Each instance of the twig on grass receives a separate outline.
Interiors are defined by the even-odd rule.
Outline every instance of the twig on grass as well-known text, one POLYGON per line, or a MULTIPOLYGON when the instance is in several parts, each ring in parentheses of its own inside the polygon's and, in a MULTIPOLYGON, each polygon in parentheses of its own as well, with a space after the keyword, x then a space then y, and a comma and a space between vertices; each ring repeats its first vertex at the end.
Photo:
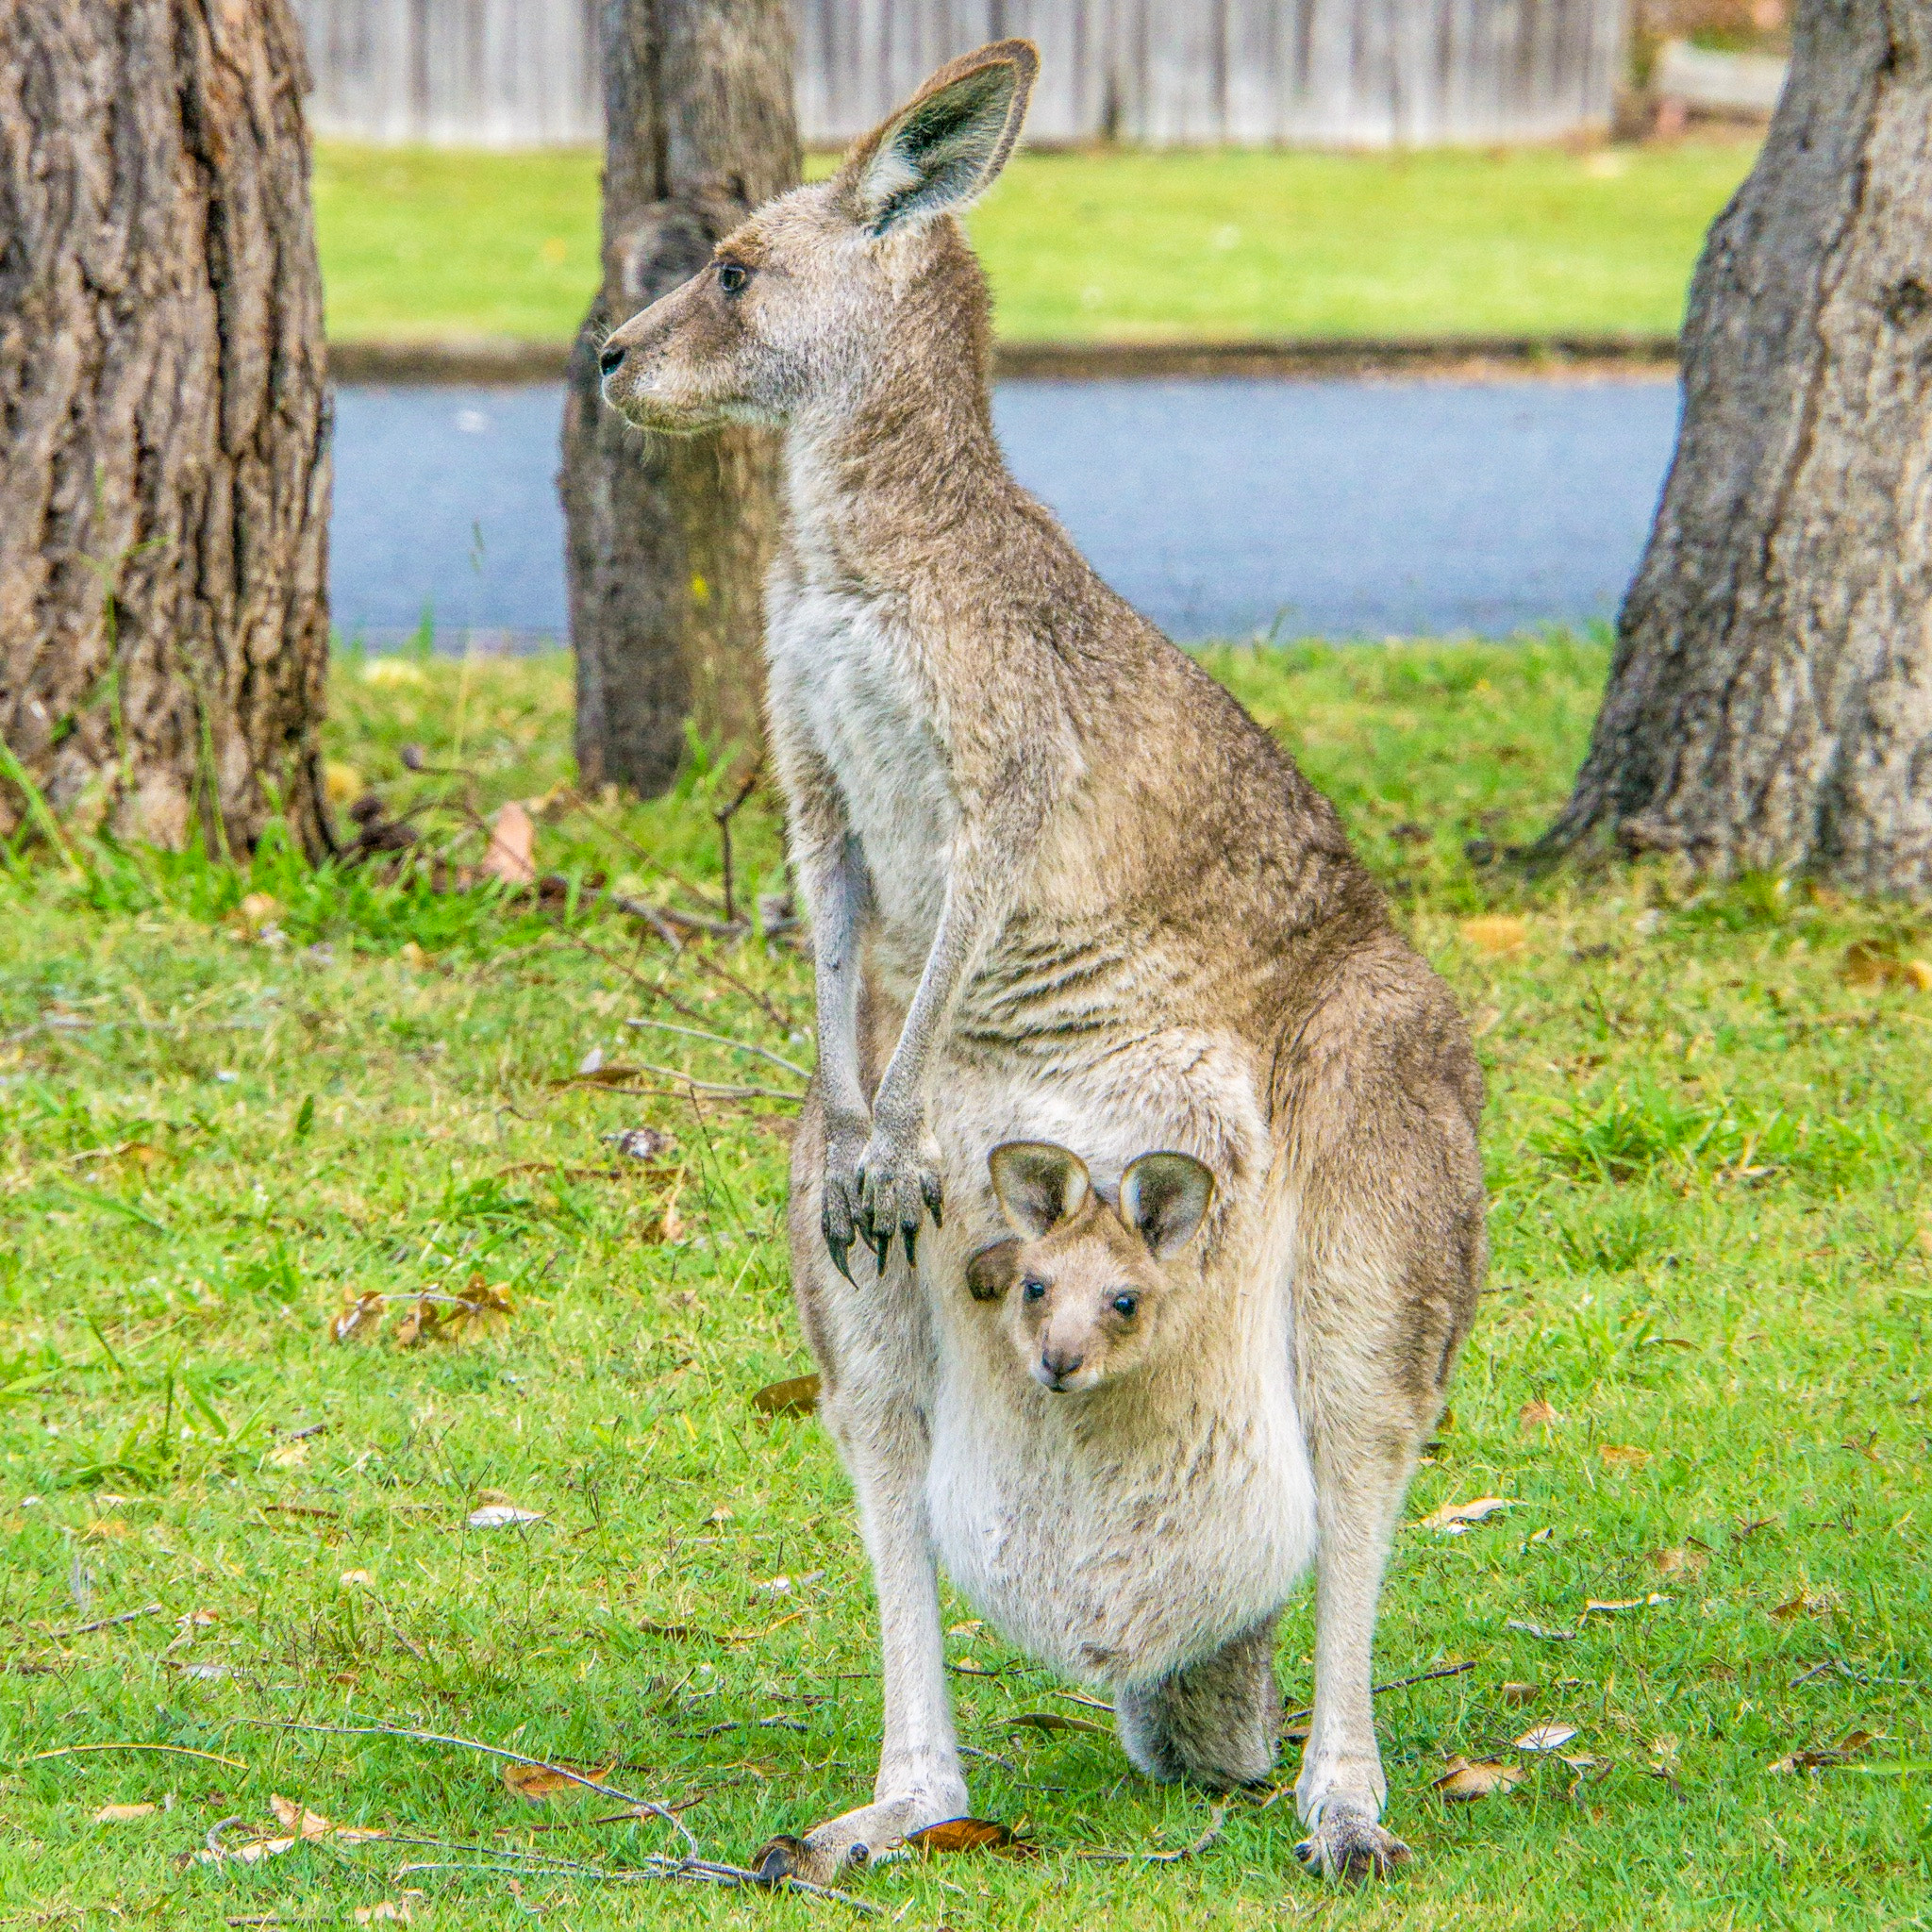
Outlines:
MULTIPOLYGON (((805 1096, 795 1091, 733 1086, 698 1079, 681 1070, 648 1062, 637 1062, 638 1071, 677 1082, 683 1088, 691 1088, 708 1099, 760 1098, 800 1103, 805 1096)), ((630 1093, 652 1091, 611 1086, 589 1076, 574 1076, 570 1083, 594 1085, 611 1093, 630 1093)))
POLYGON ((57 1641, 92 1633, 133 1622, 149 1615, 162 1613, 165 1607, 157 1601, 135 1609, 47 1633, 47 1641, 57 1641))
POLYGON ((1226 1802, 1215 1804, 1206 1829, 1199 1838, 1185 1847, 1171 1851, 1137 1853, 1110 1851, 1081 1852, 1078 1856, 1088 1861, 1156 1864, 1174 1864, 1196 1856, 1216 1842, 1222 1834, 1227 1808, 1226 1802))
POLYGON ((598 1779, 553 1762, 458 1736, 387 1725, 349 1726, 261 1717, 244 1717, 235 1722, 265 1727, 338 1736, 378 1736, 465 1749, 533 1769, 548 1772, 568 1781, 638 1807, 641 1811, 659 1816, 675 1828, 684 1839, 692 1857, 698 1856, 697 1840, 673 1811, 655 1801, 618 1790, 598 1779))
MULTIPOLYGON (((1474 1659, 1373 1686, 1372 1695, 1379 1695, 1388 1691, 1465 1674, 1475 1667, 1474 1659)), ((1286 1724, 1312 1715, 1313 1707, 1284 1713, 1282 1723, 1286 1724)))
POLYGON ((710 1042, 738 1051, 757 1056, 804 1079, 810 1079, 810 1071, 760 1045, 708 1031, 646 1018, 630 1018, 625 1023, 630 1027, 662 1030, 710 1042))
POLYGON ((245 1762, 207 1751, 161 1743, 135 1742, 105 1742, 65 1746, 33 1755, 19 1761, 22 1765, 76 1755, 113 1751, 127 1751, 182 1756, 215 1762, 224 1766, 245 1772, 251 1769, 245 1762))

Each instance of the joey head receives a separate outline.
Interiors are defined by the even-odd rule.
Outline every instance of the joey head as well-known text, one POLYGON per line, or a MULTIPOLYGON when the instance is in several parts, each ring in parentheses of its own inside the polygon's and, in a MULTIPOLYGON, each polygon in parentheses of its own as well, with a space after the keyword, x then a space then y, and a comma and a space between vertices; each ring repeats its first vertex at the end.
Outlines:
POLYGON ((1174 1300, 1188 1290, 1177 1262, 1196 1236, 1214 1193, 1213 1176, 1204 1164, 1183 1153, 1151 1152, 1133 1160, 1122 1174, 1117 1204, 1103 1197, 1076 1155, 1051 1143, 1015 1141, 995 1148, 988 1159, 991 1184, 1014 1236, 976 1253, 968 1263, 968 1285, 976 1300, 1002 1299, 1004 1327, 1025 1374, 1056 1394, 1085 1393, 1134 1372, 1155 1357, 1176 1324, 1174 1300))

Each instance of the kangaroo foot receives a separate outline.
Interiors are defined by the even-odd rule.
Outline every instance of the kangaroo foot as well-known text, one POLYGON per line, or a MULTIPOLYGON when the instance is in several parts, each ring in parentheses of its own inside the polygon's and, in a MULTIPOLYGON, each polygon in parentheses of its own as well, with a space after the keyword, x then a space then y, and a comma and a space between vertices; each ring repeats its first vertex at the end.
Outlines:
POLYGON ((1409 1861, 1413 1855, 1408 1847, 1378 1823, 1373 1809, 1344 1798, 1333 1798, 1324 1805, 1318 1819, 1310 1825, 1308 1837, 1296 1846, 1296 1855, 1306 1868, 1334 1882, 1362 1883, 1388 1875, 1393 1867, 1409 1861))
POLYGON ((964 1790, 940 1795, 920 1791, 862 1807, 819 1824, 802 1839, 789 1834, 774 1837, 752 1858, 752 1867, 766 1885, 775 1885, 788 1876, 816 1884, 832 1886, 917 1830, 965 1813, 964 1790))

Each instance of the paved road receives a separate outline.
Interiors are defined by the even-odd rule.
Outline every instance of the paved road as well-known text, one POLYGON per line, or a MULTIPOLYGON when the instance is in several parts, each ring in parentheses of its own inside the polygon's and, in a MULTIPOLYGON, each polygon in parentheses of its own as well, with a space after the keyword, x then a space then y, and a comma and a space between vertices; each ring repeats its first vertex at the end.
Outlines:
MULTIPOLYGON (((1104 576, 1176 638, 1507 632, 1550 621, 1575 623, 1610 615, 1641 552, 1673 443, 1678 407, 1675 384, 1651 380, 1512 383, 1174 381, 1008 382, 996 393, 997 427, 1020 479, 1054 507, 1104 576)), ((565 629, 560 520, 554 489, 561 388, 348 388, 339 394, 331 590, 338 629, 377 645, 413 628, 429 611, 444 648, 474 632, 518 643, 565 629)))

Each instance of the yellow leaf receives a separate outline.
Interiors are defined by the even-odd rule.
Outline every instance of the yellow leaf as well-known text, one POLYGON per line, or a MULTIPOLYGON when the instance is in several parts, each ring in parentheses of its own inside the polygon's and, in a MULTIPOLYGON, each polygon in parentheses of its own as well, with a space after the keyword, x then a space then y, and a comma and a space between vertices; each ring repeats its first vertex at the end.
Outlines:
POLYGON ((111 1804, 102 1807, 94 1815, 92 1822, 98 1824, 130 1822, 156 1814, 160 1807, 153 1802, 133 1804, 111 1804))
POLYGON ((1460 1534, 1469 1524, 1481 1522, 1491 1514, 1517 1506, 1513 1500, 1497 1497, 1483 1497, 1465 1504, 1443 1506, 1418 1522, 1414 1527, 1460 1534))
MULTIPOLYGON (((558 1795, 583 1791, 589 1789, 580 1779, 567 1776, 559 1770, 545 1766, 507 1763, 502 1773, 503 1782, 515 1794, 529 1803, 541 1803, 558 1795)), ((601 1784, 608 1775, 617 1761, 613 1758, 598 1768, 582 1774, 581 1777, 601 1784)))
POLYGON ((325 794, 332 805, 346 806, 362 795, 366 788, 361 774, 354 767, 342 761, 329 760, 325 767, 325 794))
POLYGON ((1539 1398, 1523 1406, 1519 1411, 1519 1428, 1525 1433, 1537 1427, 1549 1428, 1562 1421, 1558 1413, 1547 1400, 1539 1398))
POLYGON ((1652 1459, 1650 1452, 1640 1447, 1625 1445, 1600 1444, 1597 1452, 1605 1466, 1614 1468, 1640 1468, 1652 1459))
POLYGON ((427 683, 426 675, 421 668, 407 659, 391 657, 382 657, 367 659, 362 668, 361 675, 364 682, 375 687, 422 687, 427 683))
POLYGON ((1457 1802, 1474 1801, 1499 1791, 1506 1793, 1521 1782, 1524 1774, 1520 1768, 1491 1760, 1471 1761, 1458 1755, 1448 1758, 1444 1774, 1433 1782, 1433 1788, 1443 1800, 1457 1802))
POLYGON ((298 1839, 313 1840, 328 1836, 336 1829, 330 1820, 280 1794, 270 1794, 270 1807, 284 1831, 293 1833, 298 1839))
POLYGON ((373 1586, 375 1581, 372 1573, 365 1569, 352 1569, 341 1574, 340 1580, 341 1585, 346 1588, 368 1587, 373 1586))
POLYGON ((372 1291, 349 1298, 329 1324, 330 1341, 340 1343, 360 1330, 373 1327, 379 1321, 384 1305, 381 1294, 372 1291))
POLYGON ((420 970, 427 963, 427 956, 417 941, 411 940, 405 942, 399 950, 399 957, 403 963, 412 971, 420 970))
POLYGON ((1528 936, 1527 923, 1519 917, 1496 914, 1474 917, 1462 922, 1460 928, 1463 941, 1475 950, 1486 955, 1500 956, 1515 951, 1524 944, 1528 936))
POLYGON ((1905 978, 1919 992, 1932 991, 1932 959, 1913 958, 1904 962, 1902 970, 1905 978))
POLYGON ((1708 1567, 1708 1557, 1702 1551, 1682 1547, 1673 1547, 1657 1551, 1651 1559, 1654 1567, 1663 1575, 1686 1574, 1694 1577, 1702 1574, 1708 1567))

